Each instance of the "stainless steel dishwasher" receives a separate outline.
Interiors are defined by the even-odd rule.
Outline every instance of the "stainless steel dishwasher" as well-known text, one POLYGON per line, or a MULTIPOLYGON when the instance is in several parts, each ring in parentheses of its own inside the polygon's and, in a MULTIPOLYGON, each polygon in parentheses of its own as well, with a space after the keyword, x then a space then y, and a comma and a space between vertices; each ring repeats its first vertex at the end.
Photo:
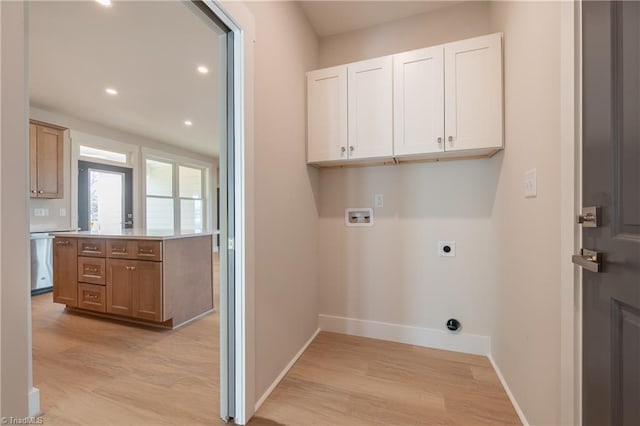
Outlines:
POLYGON ((53 237, 48 233, 30 233, 31 259, 31 295, 41 294, 52 290, 53 286, 53 237))

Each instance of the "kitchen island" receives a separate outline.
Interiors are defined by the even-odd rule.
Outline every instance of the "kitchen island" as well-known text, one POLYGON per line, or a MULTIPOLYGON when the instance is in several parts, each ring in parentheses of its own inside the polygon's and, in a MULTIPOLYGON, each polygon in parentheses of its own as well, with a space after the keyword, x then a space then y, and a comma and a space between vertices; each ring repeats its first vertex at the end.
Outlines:
POLYGON ((131 229, 125 229, 115 232, 103 232, 87 231, 54 233, 53 276, 53 301, 64 304, 68 310, 167 328, 175 328, 193 320, 213 310, 212 233, 201 232, 150 231, 131 229))

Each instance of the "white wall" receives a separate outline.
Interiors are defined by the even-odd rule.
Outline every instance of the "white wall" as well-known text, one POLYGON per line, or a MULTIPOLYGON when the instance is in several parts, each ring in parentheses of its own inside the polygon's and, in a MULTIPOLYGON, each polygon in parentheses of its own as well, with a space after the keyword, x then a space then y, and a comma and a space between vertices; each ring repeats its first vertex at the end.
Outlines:
POLYGON ((298 4, 294 2, 252 2, 247 4, 255 18, 256 28, 255 65, 255 267, 256 400, 260 398, 290 361, 317 329, 318 300, 317 283, 317 253, 318 215, 315 196, 318 184, 318 171, 305 165, 306 142, 306 89, 305 72, 317 67, 317 40, 298 4))
POLYGON ((31 390, 31 353, 29 279, 29 257, 27 204, 28 190, 27 161, 28 157, 27 140, 27 96, 24 88, 26 57, 26 46, 24 38, 25 5, 21 2, 0 2, 2 17, 0 24, 2 43, 0 50, 2 54, 2 79, 0 83, 0 95, 2 107, 0 143, 1 203, 3 208, 0 225, 0 250, 3 255, 0 259, 1 327, 0 331, 2 386, 1 416, 24 417, 34 413, 29 411, 29 394, 31 390))
POLYGON ((560 261, 569 262, 569 258, 560 256, 560 153, 562 141, 560 137, 560 2, 495 2, 491 8, 492 29, 504 31, 505 109, 505 147, 497 190, 494 220, 497 238, 498 272, 495 326, 493 332, 493 356, 529 422, 534 425, 560 425, 560 261), (522 192, 523 172, 537 168, 537 199, 524 199, 522 192))
MULTIPOLYGON (((324 315, 390 323, 445 331, 445 321, 453 316, 464 324, 461 339, 468 335, 490 336, 492 330, 495 293, 495 257, 492 215, 500 164, 499 158, 479 160, 320 170, 320 313, 324 315), (371 228, 346 228, 344 222, 344 209, 348 207, 373 207, 375 194, 384 194, 384 207, 375 211, 375 225, 371 228), (439 257, 437 250, 438 240, 456 241, 456 257, 439 257)), ((322 38, 320 43, 321 67, 330 66, 490 33, 489 4, 473 2, 459 5, 396 21, 373 28, 322 38)))
POLYGON ((373 27, 321 38, 319 57, 319 64, 322 68, 420 48, 472 37, 489 33, 489 7, 488 2, 480 1, 473 1, 431 12, 413 16, 373 27))

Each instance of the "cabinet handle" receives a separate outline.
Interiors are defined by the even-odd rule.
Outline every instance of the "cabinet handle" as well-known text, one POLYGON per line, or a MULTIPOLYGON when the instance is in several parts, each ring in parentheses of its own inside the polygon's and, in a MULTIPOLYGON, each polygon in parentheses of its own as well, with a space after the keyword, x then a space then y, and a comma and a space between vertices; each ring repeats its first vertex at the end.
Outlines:
POLYGON ((69 245, 71 244, 69 240, 64 240, 62 241, 58 241, 57 240, 56 245, 69 245))
POLYGON ((343 145, 341 148, 341 152, 344 153, 345 153, 346 149, 343 145))
POLYGON ((85 293, 85 298, 87 299, 98 300, 99 298, 99 296, 97 294, 85 293))
POLYGON ((437 139, 437 143, 439 144, 442 143, 442 137, 438 137, 437 139))
POLYGON ((140 254, 147 255, 151 255, 155 252, 154 251, 153 249, 142 249, 142 248, 138 250, 139 255, 140 254))
POLYGON ((35 190, 31 190, 31 193, 35 193, 34 194, 38 192, 35 190))
POLYGON ((84 246, 83 249, 83 251, 95 251, 95 252, 99 251, 97 246, 84 246))
POLYGON ((96 273, 100 270, 99 269, 98 267, 86 267, 85 270, 85 272, 92 272, 96 273))
POLYGON ((453 142, 453 136, 448 136, 448 142, 453 142))
POLYGON ((126 248, 122 247, 113 247, 112 250, 113 253, 126 253, 126 248))
POLYGON ((354 146, 350 146, 349 148, 351 153, 352 152, 354 151, 354 146))
POLYGON ((137 268, 134 266, 125 266, 125 269, 128 270, 134 270, 137 268))
POLYGON ((41 194, 44 192, 43 190, 39 190, 38 193, 41 194))

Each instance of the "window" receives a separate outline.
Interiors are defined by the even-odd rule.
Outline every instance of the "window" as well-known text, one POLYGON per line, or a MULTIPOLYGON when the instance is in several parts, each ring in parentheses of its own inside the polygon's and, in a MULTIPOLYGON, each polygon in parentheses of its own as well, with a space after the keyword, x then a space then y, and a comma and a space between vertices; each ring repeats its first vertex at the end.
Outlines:
POLYGON ((146 229, 164 229, 203 230, 207 228, 205 212, 205 190, 206 168, 201 168, 155 159, 146 159, 146 229))
POLYGON ((104 150, 87 146, 80 145, 80 156, 95 159, 111 161, 126 164, 128 161, 127 154, 123 153, 104 150))

